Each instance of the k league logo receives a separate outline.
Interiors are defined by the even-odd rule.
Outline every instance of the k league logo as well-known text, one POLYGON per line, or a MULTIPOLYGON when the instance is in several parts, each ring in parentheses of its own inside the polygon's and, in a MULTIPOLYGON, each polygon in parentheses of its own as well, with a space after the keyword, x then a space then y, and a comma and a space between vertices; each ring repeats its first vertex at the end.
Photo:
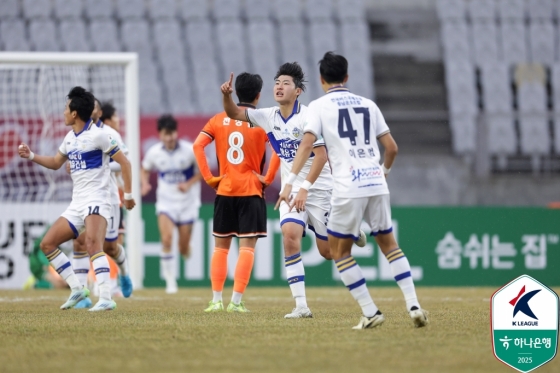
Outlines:
POLYGON ((491 301, 491 320, 493 351, 497 359, 509 366, 521 372, 529 372, 543 365, 553 359, 556 355, 558 340, 558 297, 555 292, 543 284, 529 276, 523 275, 512 281, 496 291, 493 295, 491 301))

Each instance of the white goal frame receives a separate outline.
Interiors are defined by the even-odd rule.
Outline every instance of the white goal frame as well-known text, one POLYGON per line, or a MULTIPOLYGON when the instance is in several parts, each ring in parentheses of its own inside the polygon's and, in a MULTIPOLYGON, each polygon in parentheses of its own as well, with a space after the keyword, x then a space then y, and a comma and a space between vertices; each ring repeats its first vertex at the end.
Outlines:
POLYGON ((129 150, 129 156, 132 169, 132 191, 133 197, 136 202, 136 207, 127 213, 127 232, 125 236, 131 278, 136 289, 143 288, 143 266, 142 259, 143 227, 141 215, 140 174, 140 158, 141 154, 140 147, 139 114, 139 78, 138 57, 137 53, 75 53, 55 52, 51 53, 39 52, 0 52, 0 64, 23 65, 119 65, 124 67, 125 85, 125 121, 126 127, 125 142, 129 150))

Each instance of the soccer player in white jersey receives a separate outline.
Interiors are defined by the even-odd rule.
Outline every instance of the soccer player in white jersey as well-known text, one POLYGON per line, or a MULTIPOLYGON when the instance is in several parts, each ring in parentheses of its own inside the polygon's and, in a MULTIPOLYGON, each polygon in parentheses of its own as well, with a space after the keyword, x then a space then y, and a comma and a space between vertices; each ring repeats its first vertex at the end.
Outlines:
POLYGON ((201 177, 197 167, 192 143, 178 139, 177 126, 176 120, 171 115, 164 115, 158 119, 157 126, 161 142, 154 144, 146 153, 142 163, 142 195, 146 195, 151 189, 149 181, 149 175, 152 170, 158 170, 158 185, 156 195, 156 211, 162 246, 160 258, 164 278, 166 282, 166 292, 170 294, 177 292, 177 284, 173 267, 172 239, 174 227, 178 227, 179 237, 179 250, 183 258, 187 258, 190 254, 190 241, 193 224, 198 218, 199 214, 201 189, 200 184, 201 177))
MULTIPOLYGON (((297 306, 284 318, 308 318, 313 316, 308 306, 305 293, 305 272, 301 257, 301 239, 304 234, 306 225, 315 233, 317 246, 321 255, 327 259, 331 259, 327 238, 326 226, 330 209, 330 201, 333 182, 330 168, 327 162, 327 153, 323 140, 319 139, 313 143, 313 155, 305 163, 302 173, 292 180, 288 178, 294 156, 303 135, 303 126, 306 121, 307 107, 299 103, 298 98, 305 88, 304 73, 298 63, 286 63, 281 66, 275 76, 274 97, 280 106, 260 109, 247 110, 236 105, 232 98, 232 90, 233 72, 229 81, 221 86, 224 108, 229 118, 245 121, 264 129, 274 150, 280 156, 282 185, 289 182, 294 184, 293 190, 294 196, 299 190, 310 191, 304 208, 291 212, 287 203, 279 205, 285 257, 286 276, 297 306)), ((365 234, 360 244, 365 246, 365 234)))
POLYGON ((99 283, 100 299, 89 311, 113 310, 117 305, 111 298, 109 263, 102 248, 108 222, 111 216, 110 191, 110 176, 109 159, 111 158, 121 165, 125 188, 125 207, 131 210, 135 204, 131 194, 131 166, 125 155, 121 152, 116 139, 97 127, 90 118, 94 105, 94 96, 81 87, 75 87, 69 92, 64 114, 65 124, 73 128, 65 137, 55 156, 43 156, 34 154, 26 144, 21 144, 18 150, 20 157, 28 159, 46 168, 57 170, 69 159, 71 168, 71 176, 74 184, 71 204, 48 230, 41 243, 41 249, 48 259, 52 267, 66 280, 72 291, 70 296, 60 309, 70 309, 89 295, 89 291, 81 284, 73 270, 68 257, 58 249, 59 245, 77 236, 85 225, 85 244, 99 283))
MULTIPOLYGON (((118 238, 118 226, 121 219, 120 198, 116 174, 121 171, 119 164, 111 160, 109 166, 111 170, 110 187, 111 216, 107 223, 107 229, 103 246, 103 251, 113 259, 119 267, 119 274, 122 293, 124 297, 129 298, 132 292, 132 283, 130 278, 126 253, 122 245, 117 242, 118 238)), ((74 241, 74 250, 72 262, 72 266, 81 284, 86 286, 90 266, 85 243, 85 234, 81 233, 79 237, 74 241)), ((125 145, 120 134, 112 128, 104 124, 100 119, 102 115, 101 104, 96 98, 93 112, 90 117, 96 126, 104 131, 114 139, 125 156, 128 156, 128 149, 125 145)), ((73 307, 77 309, 89 308, 91 305, 91 299, 85 298, 73 307)))
MULTIPOLYGON (((362 309, 363 316, 354 329, 372 328, 384 323, 384 317, 373 301, 367 289, 365 279, 359 266, 351 255, 352 242, 357 238, 362 218, 368 223, 379 247, 388 260, 395 279, 404 295, 408 312, 415 326, 420 327, 427 324, 426 312, 421 309, 416 294, 408 260, 398 245, 393 234, 389 193, 386 178, 397 154, 398 148, 378 107, 372 100, 350 93, 344 86, 348 79, 346 58, 328 51, 320 62, 321 85, 326 94, 310 103, 304 134, 292 166, 291 175, 295 176, 302 170, 312 150, 315 140, 323 137, 329 154, 329 160, 333 171, 334 183, 331 212, 327 227, 331 254, 337 266, 342 280, 362 309), (380 153, 376 139, 385 147, 384 164, 380 166, 380 153)), ((290 208, 302 209, 305 203, 305 195, 298 195, 290 204, 290 208)), ((292 187, 288 182, 281 193, 279 200, 287 201, 292 187)))

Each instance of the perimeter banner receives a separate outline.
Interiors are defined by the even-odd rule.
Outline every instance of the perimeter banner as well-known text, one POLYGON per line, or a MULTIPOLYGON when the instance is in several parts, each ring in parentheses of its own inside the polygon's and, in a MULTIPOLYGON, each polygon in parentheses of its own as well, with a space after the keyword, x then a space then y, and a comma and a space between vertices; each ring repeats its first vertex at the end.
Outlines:
MULTIPOLYGON (((414 279, 417 285, 432 286, 500 286, 523 274, 533 276, 549 286, 560 286, 560 271, 555 267, 560 261, 560 211, 542 208, 494 208, 472 207, 416 208, 394 207, 393 212, 393 222, 398 241, 410 262, 414 279)), ((209 266, 213 249, 212 224, 213 205, 204 205, 200 211, 200 218, 195 225, 191 244, 193 252, 188 261, 177 260, 176 265, 179 286, 209 286, 209 266)), ((268 207, 268 237, 259 240, 255 254, 255 262, 251 286, 281 286, 286 284, 278 212, 268 207)), ((164 286, 164 281, 160 278, 159 255, 160 247, 155 213, 153 204, 143 204, 143 213, 145 228, 144 261, 145 265, 144 287, 164 286)), ((326 261, 320 256, 315 245, 313 232, 308 230, 302 242, 302 256, 306 269, 306 284, 310 286, 331 286, 339 284, 339 276, 332 262, 326 261)), ((368 245, 364 248, 354 247, 353 254, 362 268, 368 283, 375 286, 395 285, 388 263, 370 237, 368 245)), ((228 274, 230 285, 233 276, 238 253, 237 245, 234 241, 229 257, 228 274)))

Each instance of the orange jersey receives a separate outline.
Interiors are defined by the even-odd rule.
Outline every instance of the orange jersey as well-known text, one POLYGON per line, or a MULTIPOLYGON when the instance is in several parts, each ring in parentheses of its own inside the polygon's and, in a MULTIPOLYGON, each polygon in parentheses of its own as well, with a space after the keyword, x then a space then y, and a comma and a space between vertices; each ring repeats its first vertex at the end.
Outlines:
POLYGON ((212 117, 204 127, 195 143, 194 149, 202 176, 206 180, 212 176, 206 162, 204 152, 199 150, 214 140, 216 148, 220 176, 225 175, 218 187, 216 194, 226 196, 250 196, 257 195, 263 197, 263 186, 254 173, 262 174, 266 158, 266 145, 268 138, 263 129, 250 127, 249 123, 235 120, 228 118, 225 111, 212 117))

